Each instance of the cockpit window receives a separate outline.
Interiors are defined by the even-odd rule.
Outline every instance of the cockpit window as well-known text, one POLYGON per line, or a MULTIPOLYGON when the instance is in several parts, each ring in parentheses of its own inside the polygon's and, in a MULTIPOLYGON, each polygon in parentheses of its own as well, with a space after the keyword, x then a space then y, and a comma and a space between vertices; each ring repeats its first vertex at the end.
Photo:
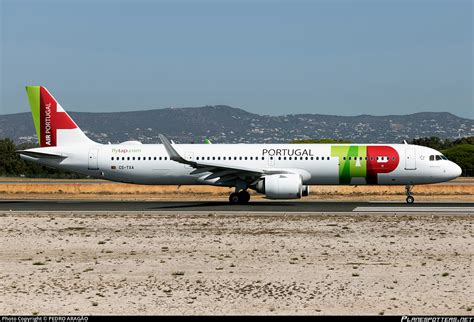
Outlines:
POLYGON ((430 161, 449 160, 443 155, 430 155, 429 158, 430 161))

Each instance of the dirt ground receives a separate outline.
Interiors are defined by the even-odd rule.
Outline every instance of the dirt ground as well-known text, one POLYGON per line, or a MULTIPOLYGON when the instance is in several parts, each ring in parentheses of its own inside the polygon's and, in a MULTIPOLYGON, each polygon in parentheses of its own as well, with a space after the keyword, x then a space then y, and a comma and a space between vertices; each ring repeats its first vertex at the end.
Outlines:
POLYGON ((195 215, 105 213, 96 214, 72 213, 37 214, 33 213, 0 213, 0 311, 4 314, 272 314, 368 314, 471 315, 474 297, 473 260, 473 219, 463 215, 340 215, 251 215, 217 214, 195 215))

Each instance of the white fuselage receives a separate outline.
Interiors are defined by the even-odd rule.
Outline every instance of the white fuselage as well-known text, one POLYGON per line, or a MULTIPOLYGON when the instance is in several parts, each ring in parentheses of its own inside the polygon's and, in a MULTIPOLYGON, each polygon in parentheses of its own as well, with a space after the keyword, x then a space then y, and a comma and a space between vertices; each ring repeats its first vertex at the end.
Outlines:
MULTIPOLYGON (((251 169, 276 170, 287 169, 300 174, 304 185, 335 185, 339 184, 352 185, 372 184, 395 185, 410 185, 442 182, 450 180, 460 175, 461 170, 456 164, 446 159, 437 151, 426 147, 404 144, 186 144, 172 145, 180 155, 187 160, 231 167, 243 167, 251 169), (371 172, 375 174, 375 179, 369 179, 371 172), (394 167, 388 172, 388 167, 394 167)), ((132 144, 121 144, 47 147, 30 150, 66 155, 63 160, 43 158, 37 158, 24 155, 20 157, 48 166, 108 180, 139 184, 162 185, 193 185, 198 184, 223 185, 216 178, 206 179, 210 173, 203 172, 195 174, 191 173, 194 169, 189 165, 176 162, 171 160, 163 144, 132 144)))

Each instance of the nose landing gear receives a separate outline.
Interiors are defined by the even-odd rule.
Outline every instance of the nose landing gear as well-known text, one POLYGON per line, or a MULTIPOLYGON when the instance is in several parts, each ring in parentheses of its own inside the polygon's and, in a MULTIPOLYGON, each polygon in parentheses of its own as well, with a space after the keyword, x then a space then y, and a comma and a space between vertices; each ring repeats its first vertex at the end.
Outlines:
POLYGON ((413 185, 406 185, 405 189, 406 191, 407 198, 406 199, 407 204, 413 204, 415 199, 414 198, 412 194, 413 185))

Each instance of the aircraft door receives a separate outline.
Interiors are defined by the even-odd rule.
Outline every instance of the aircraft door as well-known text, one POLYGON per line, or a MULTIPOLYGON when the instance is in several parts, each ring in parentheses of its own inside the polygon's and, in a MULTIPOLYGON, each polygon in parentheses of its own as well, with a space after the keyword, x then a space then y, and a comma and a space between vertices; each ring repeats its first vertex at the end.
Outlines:
POLYGON ((98 170, 98 149, 90 149, 89 152, 88 165, 88 169, 91 170, 98 170))
POLYGON ((416 170, 416 156, 415 149, 413 148, 407 148, 405 151, 405 170, 416 170))

